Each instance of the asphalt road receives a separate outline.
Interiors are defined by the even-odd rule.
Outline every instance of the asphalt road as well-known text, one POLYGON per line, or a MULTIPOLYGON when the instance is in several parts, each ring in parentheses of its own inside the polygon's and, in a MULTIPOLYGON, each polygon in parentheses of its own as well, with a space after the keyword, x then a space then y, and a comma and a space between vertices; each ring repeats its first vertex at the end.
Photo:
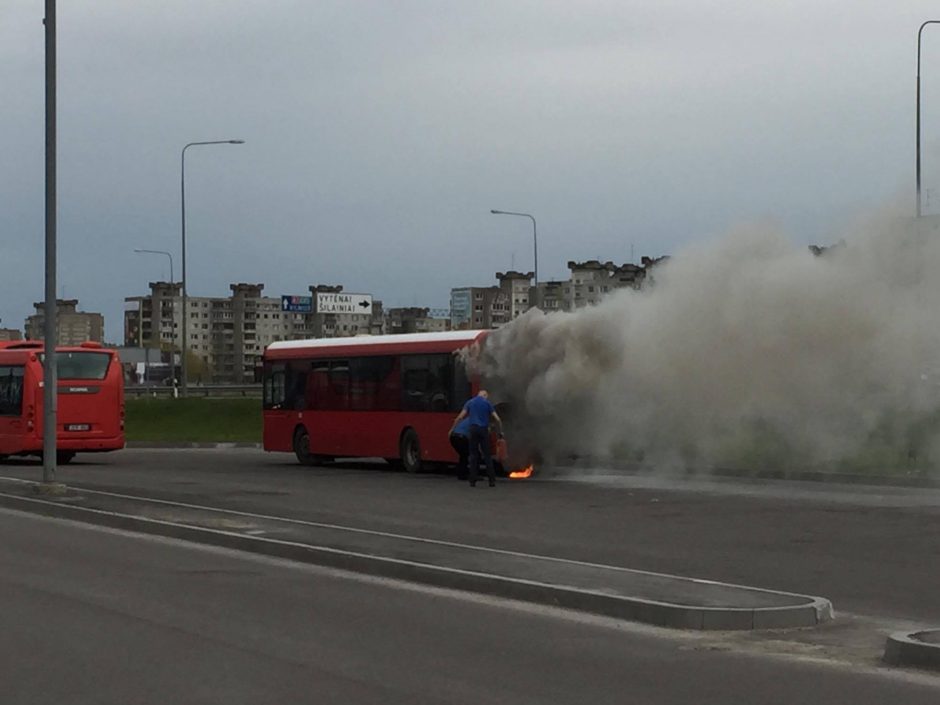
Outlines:
POLYGON ((468 595, 351 576, 321 569, 0 510, 0 680, 4 705, 172 703, 176 704, 421 703, 642 703, 646 704, 819 703, 828 705, 902 702, 906 705, 937 703, 940 680, 875 666, 855 670, 800 660, 752 655, 710 644, 698 635, 667 632, 468 595))
MULTIPOLYGON (((60 468, 58 479, 69 484, 255 512, 419 536, 822 596, 832 600, 837 612, 904 620, 928 626, 940 625, 940 566, 940 494, 937 490, 830 486, 781 482, 674 482, 662 478, 612 477, 583 473, 568 480, 501 481, 494 490, 481 485, 473 489, 447 475, 409 475, 388 470, 384 464, 303 468, 290 456, 251 450, 129 450, 107 455, 79 457, 76 464, 60 468)), ((0 475, 39 478, 42 469, 35 463, 0 464, 0 475)))

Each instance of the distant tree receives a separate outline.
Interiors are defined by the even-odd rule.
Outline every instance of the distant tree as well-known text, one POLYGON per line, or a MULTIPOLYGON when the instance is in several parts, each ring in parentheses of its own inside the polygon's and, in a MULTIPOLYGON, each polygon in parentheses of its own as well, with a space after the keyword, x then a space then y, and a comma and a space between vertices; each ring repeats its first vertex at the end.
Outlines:
POLYGON ((186 356, 187 366, 187 375, 189 383, 204 383, 211 380, 212 371, 211 366, 206 359, 191 350, 187 350, 186 356))

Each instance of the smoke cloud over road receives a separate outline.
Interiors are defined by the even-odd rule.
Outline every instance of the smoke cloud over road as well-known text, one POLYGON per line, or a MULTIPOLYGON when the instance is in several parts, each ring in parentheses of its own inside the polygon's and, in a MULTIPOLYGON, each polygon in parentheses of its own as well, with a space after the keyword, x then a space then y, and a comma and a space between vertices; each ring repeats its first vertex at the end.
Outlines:
POLYGON ((480 365, 496 398, 510 401, 516 446, 533 446, 552 459, 572 454, 635 459, 682 467, 718 465, 796 467, 878 470, 881 464, 924 467, 932 453, 935 411, 940 405, 940 266, 940 232, 917 232, 911 220, 882 214, 855 229, 842 244, 817 255, 770 228, 748 227, 705 245, 689 247, 653 270, 653 282, 640 291, 619 290, 598 305, 569 313, 530 312, 489 336, 480 365))

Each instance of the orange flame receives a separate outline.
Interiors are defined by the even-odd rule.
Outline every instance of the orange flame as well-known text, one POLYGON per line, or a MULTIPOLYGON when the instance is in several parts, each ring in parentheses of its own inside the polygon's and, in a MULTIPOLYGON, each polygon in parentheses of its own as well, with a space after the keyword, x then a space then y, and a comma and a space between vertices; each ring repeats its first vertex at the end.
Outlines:
POLYGON ((519 470, 514 471, 509 474, 509 478, 514 479, 520 479, 529 478, 532 474, 534 470, 534 465, 530 465, 526 467, 519 470))

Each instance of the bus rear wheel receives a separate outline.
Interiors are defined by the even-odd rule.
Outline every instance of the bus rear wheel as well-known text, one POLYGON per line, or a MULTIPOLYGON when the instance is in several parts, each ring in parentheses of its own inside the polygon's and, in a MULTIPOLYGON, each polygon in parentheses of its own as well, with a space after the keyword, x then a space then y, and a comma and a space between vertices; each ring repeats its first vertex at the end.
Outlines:
POLYGON ((293 449, 298 462, 304 465, 309 466, 319 465, 325 462, 326 457, 312 454, 310 450, 310 437, 305 428, 299 428, 294 432, 293 443, 293 449))
POLYGON ((76 453, 71 451, 57 451, 56 456, 56 461, 57 465, 65 465, 70 463, 75 457, 76 453))
POLYGON ((409 428, 403 433, 400 443, 400 453, 401 463, 404 469, 410 473, 416 473, 421 471, 422 467, 420 444, 418 435, 413 429, 409 428))

